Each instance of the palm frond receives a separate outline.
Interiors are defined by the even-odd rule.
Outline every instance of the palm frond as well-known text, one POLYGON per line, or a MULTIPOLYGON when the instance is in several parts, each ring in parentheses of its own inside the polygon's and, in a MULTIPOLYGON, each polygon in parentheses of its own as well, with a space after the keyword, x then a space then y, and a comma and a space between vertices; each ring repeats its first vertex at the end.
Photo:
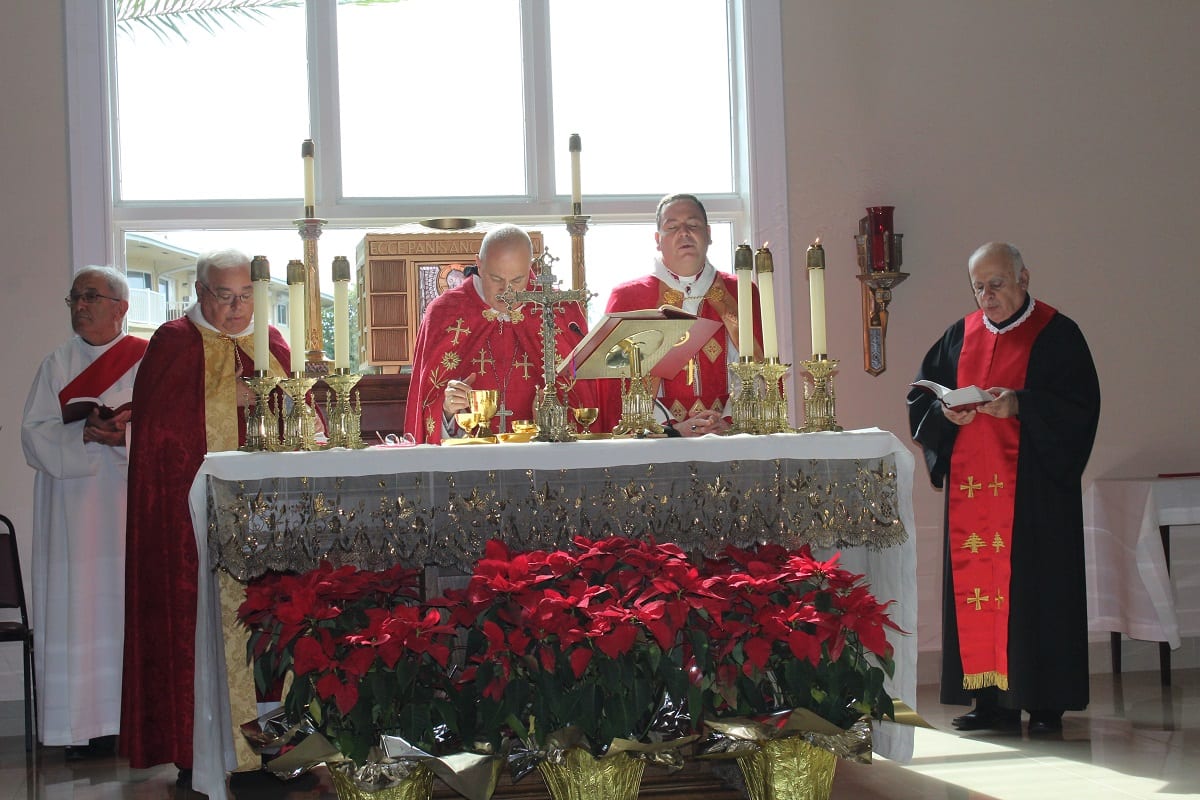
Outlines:
POLYGON ((302 6, 303 0, 117 0, 116 19, 119 31, 130 35, 139 29, 152 31, 160 40, 167 41, 174 38, 187 42, 186 29, 193 25, 211 36, 230 24, 241 28, 245 22, 263 23, 269 20, 272 9, 302 6))

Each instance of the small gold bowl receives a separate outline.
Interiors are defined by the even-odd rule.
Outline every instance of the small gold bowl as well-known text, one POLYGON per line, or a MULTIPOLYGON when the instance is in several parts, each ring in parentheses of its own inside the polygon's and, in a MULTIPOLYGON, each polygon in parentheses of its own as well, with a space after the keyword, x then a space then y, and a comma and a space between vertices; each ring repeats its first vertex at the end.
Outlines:
POLYGON ((517 420, 512 423, 512 428, 513 432, 518 434, 533 433, 537 433, 539 429, 536 424, 528 420, 517 420))

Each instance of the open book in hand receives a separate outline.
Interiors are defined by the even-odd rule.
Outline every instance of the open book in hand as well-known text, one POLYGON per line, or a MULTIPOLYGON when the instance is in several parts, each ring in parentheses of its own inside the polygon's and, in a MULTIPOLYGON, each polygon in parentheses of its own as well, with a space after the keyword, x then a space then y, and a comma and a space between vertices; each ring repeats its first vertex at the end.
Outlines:
POLYGON ((956 389, 951 389, 934 382, 926 380, 919 380, 909 385, 927 391, 938 397, 946 408, 956 411, 968 411, 996 399, 996 396, 977 386, 973 385, 956 389))
POLYGON ((101 419, 109 419, 121 412, 132 408, 132 389, 109 393, 108 402, 116 405, 109 405, 95 397, 75 397, 62 406, 63 420, 64 424, 69 424, 87 418, 93 410, 99 409, 99 415, 101 419))

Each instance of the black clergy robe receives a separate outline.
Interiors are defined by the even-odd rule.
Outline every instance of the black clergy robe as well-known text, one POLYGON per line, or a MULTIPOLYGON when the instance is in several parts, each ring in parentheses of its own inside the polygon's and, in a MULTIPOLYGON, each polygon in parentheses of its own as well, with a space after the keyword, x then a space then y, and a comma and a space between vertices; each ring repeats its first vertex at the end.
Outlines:
MULTIPOLYGON (((1030 350, 1024 387, 1012 387, 1018 394, 1020 429, 1011 554, 1008 636, 1009 689, 999 693, 1000 705, 1005 708, 1079 710, 1088 704, 1087 627, 1081 477, 1089 458, 1098 423, 1100 400, 1098 379, 1088 346, 1076 323, 1057 312, 1037 337, 1030 350)), ((912 438, 922 446, 933 485, 941 489, 950 471, 958 427, 943 417, 941 402, 928 392, 913 388, 907 398, 912 438)), ((973 695, 964 688, 947 521, 944 530, 944 558, 941 702, 948 704, 970 704, 973 695)), ((927 353, 917 376, 956 389, 959 357, 963 344, 964 320, 957 321, 927 353)), ((946 489, 948 515, 951 486, 946 489)))

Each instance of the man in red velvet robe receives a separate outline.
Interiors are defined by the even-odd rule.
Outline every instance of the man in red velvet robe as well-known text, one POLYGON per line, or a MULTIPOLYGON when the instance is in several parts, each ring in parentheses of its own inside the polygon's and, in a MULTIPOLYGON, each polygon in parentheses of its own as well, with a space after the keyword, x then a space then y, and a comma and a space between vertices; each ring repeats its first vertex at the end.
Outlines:
MULTIPOLYGON (((659 402, 666 408, 668 422, 680 436, 693 436, 726 432, 731 425, 727 409, 730 394, 728 364, 738 358, 737 279, 732 275, 716 270, 706 257, 712 236, 705 209, 697 197, 686 194, 673 194, 661 199, 656 214, 657 231, 655 239, 659 253, 652 274, 615 286, 609 298, 605 313, 656 308, 664 304, 678 307, 698 316, 719 322, 723 325, 680 373, 671 379, 655 380, 659 402)), ((753 302, 755 326, 755 353, 749 354, 761 358, 761 329, 758 294, 755 286, 753 302)), ((619 406, 607 409, 607 416, 620 415, 619 406)), ((616 398, 616 391, 606 395, 609 406, 616 398)))
MULTIPOLYGON (((531 278, 532 245, 527 233, 514 225, 504 225, 489 231, 482 241, 473 277, 433 300, 426 309, 417 335, 405 419, 405 432, 411 433, 418 443, 439 443, 445 439, 465 435, 455 420, 455 413, 468 410, 471 389, 497 389, 500 409, 492 429, 504 433, 514 420, 532 420, 536 392, 544 381, 541 308, 527 303, 510 308, 499 296, 508 291, 526 291, 531 278)), ((568 354, 586 331, 586 321, 577 303, 569 302, 556 306, 556 346, 559 359, 568 354)), ((559 381, 559 397, 570 407, 597 407, 594 381, 567 382, 559 381)))
POLYGON ((282 377, 291 356, 278 330, 269 329, 269 354, 254 353, 252 321, 254 310, 249 258, 236 250, 203 253, 197 261, 197 301, 183 317, 160 326, 149 343, 134 385, 133 402, 139 413, 131 430, 127 543, 125 654, 120 748, 134 769, 172 761, 179 767, 181 782, 189 781, 192 762, 195 632, 197 592, 197 552, 188 503, 190 485, 207 451, 236 450, 245 439, 245 408, 253 396, 242 379, 262 368, 282 377))

